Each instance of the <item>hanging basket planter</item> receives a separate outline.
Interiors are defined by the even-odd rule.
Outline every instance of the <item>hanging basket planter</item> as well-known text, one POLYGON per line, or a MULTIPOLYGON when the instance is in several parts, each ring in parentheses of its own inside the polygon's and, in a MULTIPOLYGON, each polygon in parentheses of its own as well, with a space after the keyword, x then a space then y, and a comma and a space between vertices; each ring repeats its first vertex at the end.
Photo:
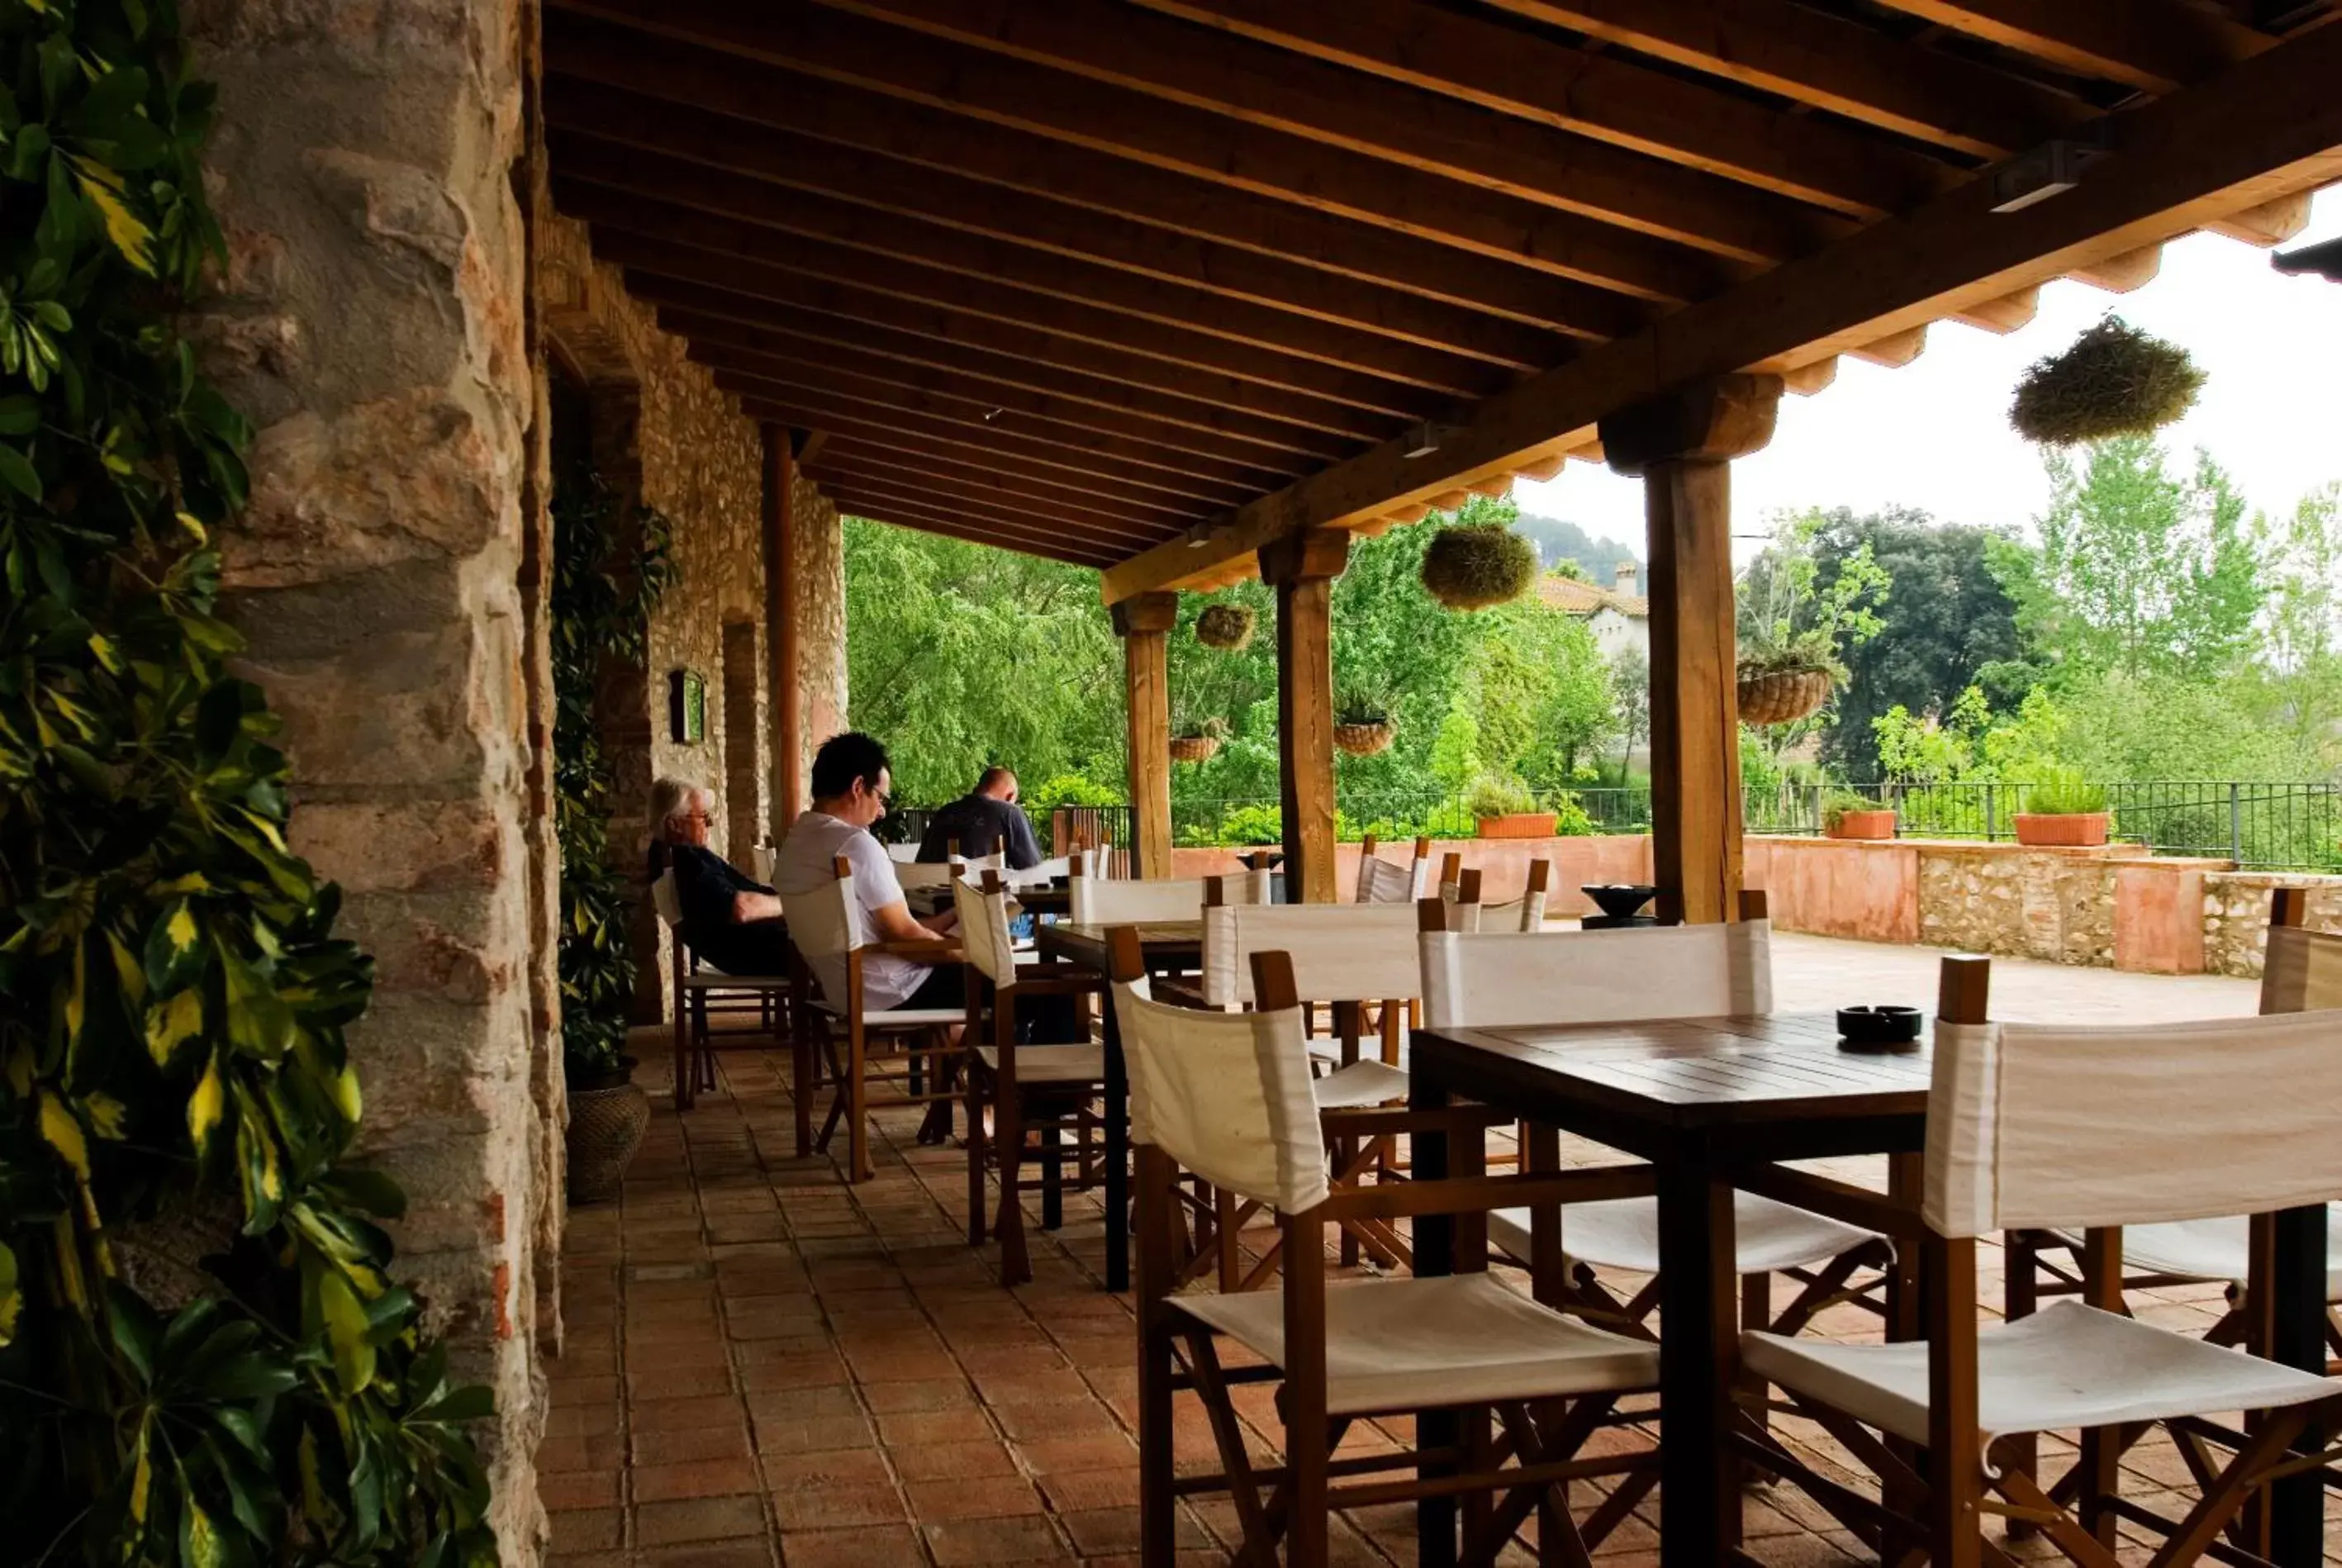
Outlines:
POLYGON ((1167 744, 1171 761, 1186 764, 1202 764, 1216 754, 1221 744, 1219 737, 1209 734, 1173 735, 1167 744))
POLYGON ((1196 640, 1204 646, 1225 652, 1240 652, 1249 644, 1256 628, 1256 613, 1250 606, 1225 604, 1212 605, 1205 609, 1198 617, 1195 628, 1196 640))
POLYGON ((1333 732, 1335 745, 1346 754, 1362 757, 1378 754, 1390 747, 1395 738, 1395 728, 1388 721, 1376 723, 1336 724, 1333 732))
POLYGON ((1810 715, 1827 703, 1837 683, 1835 674, 1825 667, 1741 671, 1736 684, 1738 714, 1742 722, 1758 726, 1788 724, 1810 715))
POLYGON ((1537 574, 1536 548, 1524 536, 1500 524, 1461 524, 1443 528, 1430 540, 1419 572, 1425 589, 1445 607, 1459 612, 1484 609, 1512 601, 1527 590, 1537 574))
POLYGON ((2181 418, 2194 404, 2206 377, 2184 348, 2134 328, 2118 317, 2110 316, 2087 331, 2063 352, 2034 363, 2019 383, 2008 414, 2013 427, 2027 439, 2047 445, 2067 445, 2120 435, 2149 434, 2181 418))

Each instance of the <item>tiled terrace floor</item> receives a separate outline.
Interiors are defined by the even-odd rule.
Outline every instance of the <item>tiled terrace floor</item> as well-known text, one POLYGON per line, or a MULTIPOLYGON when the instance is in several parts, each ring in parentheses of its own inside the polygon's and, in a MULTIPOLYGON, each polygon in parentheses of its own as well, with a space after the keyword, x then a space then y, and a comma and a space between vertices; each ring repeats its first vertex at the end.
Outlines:
MULTIPOLYGON (((1100 1289, 1103 1226, 1096 1203, 1069 1196, 1066 1229, 1034 1236, 1036 1282, 1011 1293, 997 1285, 994 1250, 964 1244, 965 1154, 916 1145, 911 1112, 881 1112, 875 1181, 849 1191, 827 1159, 795 1160, 785 1057, 726 1054, 726 1090, 680 1119, 662 1101, 621 1203, 573 1211, 564 1262, 567 1345, 552 1373, 551 1435, 538 1456, 557 1563, 716 1568, 1136 1563, 1133 1333, 1127 1303, 1100 1289)), ((1997 1014, 2105 1021, 2250 1012, 2254 988, 2246 982, 2160 980, 2043 965, 1996 964, 1997 1014)), ((1853 999, 1927 1001, 1933 988, 1933 954, 1807 938, 1777 939, 1777 1005, 1801 1010, 1853 999)), ((1750 1552, 1779 1568, 1870 1561, 1800 1495, 1780 1487, 1748 1496, 1750 1552)), ((1389 1508, 1336 1522, 1336 1563, 1413 1563, 1411 1511, 1389 1508)), ((1221 1503, 1198 1507, 1186 1522, 1184 1563, 1226 1563, 1234 1518, 1221 1503)), ((1604 1545, 1603 1568, 1654 1563, 1656 1497, 1604 1545)), ((2137 1493, 2148 1504, 2186 1473, 2170 1450, 2142 1445, 2128 1461, 2137 1493)), ((2217 1314, 2217 1290, 2164 1292, 2142 1315, 2200 1329, 2217 1314)), ((1851 1477, 1826 1438, 1788 1421, 1784 1435, 1851 1477)), ((1184 1412, 1178 1439, 1183 1459, 1209 1456, 1199 1413, 1184 1412)), ((1819 1328, 1853 1338, 1875 1332, 1875 1319, 1842 1307, 1819 1328)), ((2342 1503, 2329 1508, 2330 1561, 2342 1562, 2342 1503)), ((1999 1297, 1997 1251, 1983 1258, 1987 1301, 1999 1297)))

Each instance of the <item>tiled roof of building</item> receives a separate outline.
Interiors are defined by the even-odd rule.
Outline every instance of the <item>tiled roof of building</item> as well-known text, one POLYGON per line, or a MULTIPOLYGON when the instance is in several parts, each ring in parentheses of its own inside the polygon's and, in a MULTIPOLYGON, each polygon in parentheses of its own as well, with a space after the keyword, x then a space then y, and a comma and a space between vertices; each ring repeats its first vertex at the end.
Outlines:
POLYGON ((1577 615, 1590 616, 1606 607, 1616 608, 1620 614, 1634 618, 1648 618, 1648 600, 1643 595, 1623 594, 1590 582, 1546 573, 1538 579, 1537 593, 1545 604, 1577 615))

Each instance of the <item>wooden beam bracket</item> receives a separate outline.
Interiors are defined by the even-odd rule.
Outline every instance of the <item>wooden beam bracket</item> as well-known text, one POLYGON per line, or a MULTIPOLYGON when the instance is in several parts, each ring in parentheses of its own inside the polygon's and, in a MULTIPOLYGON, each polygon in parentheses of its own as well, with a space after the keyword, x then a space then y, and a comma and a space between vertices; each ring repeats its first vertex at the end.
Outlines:
POLYGON ((1174 592, 1157 592, 1136 595, 1112 605, 1109 610, 1116 636, 1127 637, 1136 634, 1169 632, 1176 624, 1179 595, 1174 592))
POLYGON ((1262 580, 1270 586, 1315 579, 1338 578, 1346 566, 1352 535, 1346 530, 1321 529, 1286 536, 1262 547, 1257 555, 1262 580))
POLYGON ((1781 376, 1764 375, 1732 375, 1693 384, 1607 416, 1598 423, 1606 464, 1617 474, 1639 477, 1653 464, 1672 459, 1721 461, 1754 453, 1770 443, 1783 383, 1781 376))

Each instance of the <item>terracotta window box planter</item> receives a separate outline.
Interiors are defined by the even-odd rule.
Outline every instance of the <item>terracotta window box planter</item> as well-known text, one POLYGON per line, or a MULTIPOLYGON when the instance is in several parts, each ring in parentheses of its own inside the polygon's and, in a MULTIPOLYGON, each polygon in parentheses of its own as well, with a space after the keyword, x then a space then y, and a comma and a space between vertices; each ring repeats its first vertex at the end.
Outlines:
POLYGON ((1553 837, 1557 819, 1557 813, 1536 813, 1511 814, 1501 816, 1476 818, 1476 835, 1482 839, 1533 839, 1553 837))
POLYGON ((1837 824, 1826 829, 1827 837, 1838 840, 1877 841, 1891 840, 1896 836, 1897 813, 1891 809, 1850 811, 1841 814, 1837 824))
POLYGON ((2036 847, 2083 847, 2105 845, 2108 840, 2109 814, 2105 812, 2051 814, 2018 813, 2013 818, 2017 844, 2036 847))

